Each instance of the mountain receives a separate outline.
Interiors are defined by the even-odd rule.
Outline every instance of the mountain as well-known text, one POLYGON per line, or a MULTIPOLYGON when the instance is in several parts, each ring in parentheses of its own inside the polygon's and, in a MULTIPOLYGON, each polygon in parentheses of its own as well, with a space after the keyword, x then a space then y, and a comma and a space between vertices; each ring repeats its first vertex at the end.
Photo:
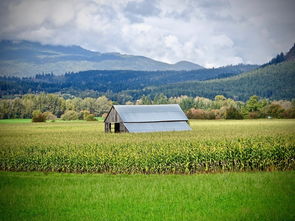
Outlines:
POLYGON ((285 54, 282 52, 275 57, 271 59, 268 63, 262 65, 261 67, 264 67, 269 65, 276 64, 286 61, 294 61, 295 59, 295 43, 292 48, 285 54))
POLYGON ((174 64, 172 64, 173 69, 176 70, 196 70, 204 68, 200 66, 199 68, 196 68, 196 64, 191 62, 185 61, 180 61, 174 64))
MULTIPOLYGON (((273 99, 285 99, 290 100, 295 98, 295 65, 294 54, 295 50, 293 46, 287 54, 282 53, 263 66, 251 65, 232 65, 218 68, 183 71, 179 71, 163 70, 159 71, 125 70, 94 70, 82 71, 74 73, 67 73, 62 75, 46 74, 40 74, 33 77, 10 77, 0 76, 0 96, 5 97, 13 95, 19 95, 27 93, 38 93, 42 92, 51 93, 58 93, 84 97, 90 96, 94 97, 105 95, 117 102, 124 103, 129 100, 135 101, 144 95, 153 96, 162 93, 169 97, 184 95, 212 98, 219 94, 238 100, 246 101, 251 95, 257 95, 261 97, 273 99)), ((87 62, 102 62, 111 61, 116 62, 121 59, 122 62, 129 61, 135 65, 137 60, 143 60, 157 62, 144 57, 124 55, 113 53, 104 54, 97 52, 92 52, 76 46, 67 47, 61 46, 46 46, 39 44, 34 43, 36 49, 32 51, 31 42, 21 42, 22 50, 17 46, 14 50, 19 52, 14 52, 11 46, 1 52, 0 61, 4 53, 4 58, 21 63, 33 63, 37 65, 43 64, 48 65, 49 61, 56 65, 59 62, 66 62, 71 61, 72 64, 82 59, 88 59, 87 62), (45 46, 47 51, 43 50, 45 46)), ((176 68, 184 69, 192 67, 194 64, 186 61, 182 61, 168 67, 175 69, 176 68)), ((152 62, 148 63, 151 67, 152 62)), ((10 42, 10 44, 19 44, 10 42)))
POLYGON ((285 56, 285 60, 288 61, 294 61, 295 59, 295 42, 293 46, 290 50, 289 50, 285 56))
POLYGON ((69 72, 76 72, 88 70, 130 70, 153 71, 173 70, 177 71, 184 70, 193 70, 204 69, 200 65, 185 61, 182 61, 175 64, 170 64, 158 61, 142 56, 125 55, 118 53, 103 53, 90 51, 77 46, 67 46, 45 45, 39 43, 26 41, 10 41, 6 40, 0 42, 0 76, 18 76, 22 77, 27 76, 32 76, 43 73, 52 73, 59 75, 69 72))
POLYGON ((234 99, 243 101, 247 100, 250 96, 255 95, 265 98, 275 99, 279 100, 284 99, 290 100, 295 98, 295 61, 287 61, 277 64, 270 65, 260 68, 242 74, 227 78, 217 79, 205 81, 196 81, 184 82, 145 88, 141 90, 137 90, 122 92, 131 97, 138 98, 144 95, 154 96, 158 94, 162 93, 169 97, 184 95, 193 96, 193 97, 198 96, 206 97, 211 99, 220 94, 234 99))
MULTIPOLYGON (((46 92, 59 92, 68 93, 79 97, 83 91, 95 91, 94 96, 101 94, 119 93, 125 90, 139 90, 147 87, 156 86, 189 81, 201 81, 211 79, 221 78, 238 75, 246 71, 252 70, 258 67, 257 65, 245 65, 241 64, 217 68, 188 71, 141 71, 119 70, 96 70, 84 71, 76 73, 69 73, 57 76, 52 74, 47 74, 37 75, 34 77, 21 78, 13 77, 0 77, 0 82, 1 96, 15 94, 46 92)), ((188 63, 182 63, 178 65, 191 65, 188 63)))

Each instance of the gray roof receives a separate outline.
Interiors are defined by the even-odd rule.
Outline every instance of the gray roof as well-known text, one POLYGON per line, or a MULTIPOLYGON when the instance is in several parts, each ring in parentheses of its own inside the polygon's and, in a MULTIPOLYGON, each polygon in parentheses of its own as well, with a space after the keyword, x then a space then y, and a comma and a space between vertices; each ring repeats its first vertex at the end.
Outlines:
POLYGON ((117 111, 121 118, 123 122, 149 122, 170 121, 185 121, 189 120, 187 118, 181 109, 178 104, 168 104, 166 105, 114 105, 115 110, 117 111))
POLYGON ((133 133, 150 132, 178 131, 183 131, 192 130, 189 126, 185 121, 180 121, 182 122, 162 122, 142 123, 124 123, 125 127, 127 128, 129 132, 133 133))

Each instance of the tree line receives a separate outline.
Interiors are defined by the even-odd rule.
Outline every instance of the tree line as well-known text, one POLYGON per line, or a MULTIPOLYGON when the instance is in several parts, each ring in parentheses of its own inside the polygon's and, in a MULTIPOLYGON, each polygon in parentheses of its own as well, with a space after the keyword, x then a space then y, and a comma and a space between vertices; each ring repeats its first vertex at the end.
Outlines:
POLYGON ((190 97, 188 96, 172 97, 169 98, 163 94, 159 94, 154 97, 153 101, 149 96, 143 96, 134 104, 179 104, 182 109, 186 114, 188 118, 193 119, 244 119, 267 118, 295 118, 295 98, 291 101, 283 100, 276 100, 272 101, 268 99, 257 97, 259 96, 251 96, 246 102, 238 101, 226 97, 222 95, 218 95, 213 99, 206 98, 202 97, 190 97))
MULTIPOLYGON (((158 94, 153 97, 144 95, 139 99, 135 101, 127 101, 125 105, 139 105, 162 104, 178 104, 190 119, 241 119, 248 118, 252 119, 257 118, 295 118, 295 100, 288 101, 286 100, 277 100, 273 101, 256 96, 252 96, 245 102, 233 100, 222 95, 218 95, 211 99, 203 97, 192 97, 188 96, 168 97, 163 94, 158 94)), ((110 109, 112 105, 117 103, 104 96, 93 98, 88 97, 84 98, 63 96, 63 95, 40 93, 42 94, 28 94, 17 98, 0 100, 0 119, 29 118, 34 118, 38 121, 51 120, 58 118, 65 120, 74 120, 78 119, 93 120, 97 117, 105 116, 110 109)))
POLYGON ((109 110, 113 103, 113 102, 104 96, 96 98, 92 98, 88 97, 83 99, 78 97, 70 98, 67 99, 60 95, 54 94, 47 94, 43 93, 35 95, 33 94, 28 94, 17 98, 11 99, 0 99, 0 119, 25 118, 32 118, 33 111, 39 110, 42 113, 49 112, 59 118, 67 111, 73 111, 79 113, 86 110, 92 114, 96 116, 100 116, 105 113, 109 110))

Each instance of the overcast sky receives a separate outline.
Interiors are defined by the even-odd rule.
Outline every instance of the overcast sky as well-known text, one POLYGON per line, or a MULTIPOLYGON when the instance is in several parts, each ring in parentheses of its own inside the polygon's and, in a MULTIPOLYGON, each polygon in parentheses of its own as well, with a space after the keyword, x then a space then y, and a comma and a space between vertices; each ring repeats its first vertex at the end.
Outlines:
POLYGON ((208 67, 242 63, 256 63, 260 64, 266 62, 279 52, 286 52, 295 42, 295 0, 289 0, 95 0, 0 0, 0 38, 3 39, 36 41, 47 44, 72 45, 79 45, 84 48, 102 52, 118 52, 126 54, 141 55, 169 63, 174 63, 181 60, 187 60, 208 67))

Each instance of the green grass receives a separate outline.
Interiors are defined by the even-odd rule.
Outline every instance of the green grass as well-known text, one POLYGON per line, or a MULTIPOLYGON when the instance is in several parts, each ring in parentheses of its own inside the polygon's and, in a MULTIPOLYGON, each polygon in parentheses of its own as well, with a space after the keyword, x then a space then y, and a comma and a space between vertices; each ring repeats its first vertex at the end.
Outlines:
POLYGON ((32 123, 32 119, 0 119, 0 124, 8 124, 23 123, 32 123))
POLYGON ((230 173, 216 174, 186 175, 117 175, 95 174, 62 174, 50 173, 46 174, 35 172, 26 173, 14 172, 0 172, 0 204, 1 220, 178 220, 272 220, 295 220, 295 175, 294 171, 285 172, 230 173))
MULTIPOLYGON (((0 124, 10 124, 27 123, 32 123, 32 119, 0 119, 0 124)), ((81 122, 85 122, 82 120, 78 120, 66 121, 59 119, 58 119, 54 122, 49 121, 46 123, 52 123, 59 122, 68 123, 81 122)), ((104 118, 100 117, 95 117, 97 121, 104 121, 104 118)))
POLYGON ((69 123, 65 122, 21 124, 2 124, 0 128, 0 170, 25 171, 94 172, 105 173, 189 173, 231 171, 266 170, 286 170, 295 168, 295 120, 247 120, 237 121, 231 120, 209 121, 196 121, 190 121, 193 131, 137 134, 106 134, 102 131, 104 126, 102 122, 88 122, 82 121, 69 123))

